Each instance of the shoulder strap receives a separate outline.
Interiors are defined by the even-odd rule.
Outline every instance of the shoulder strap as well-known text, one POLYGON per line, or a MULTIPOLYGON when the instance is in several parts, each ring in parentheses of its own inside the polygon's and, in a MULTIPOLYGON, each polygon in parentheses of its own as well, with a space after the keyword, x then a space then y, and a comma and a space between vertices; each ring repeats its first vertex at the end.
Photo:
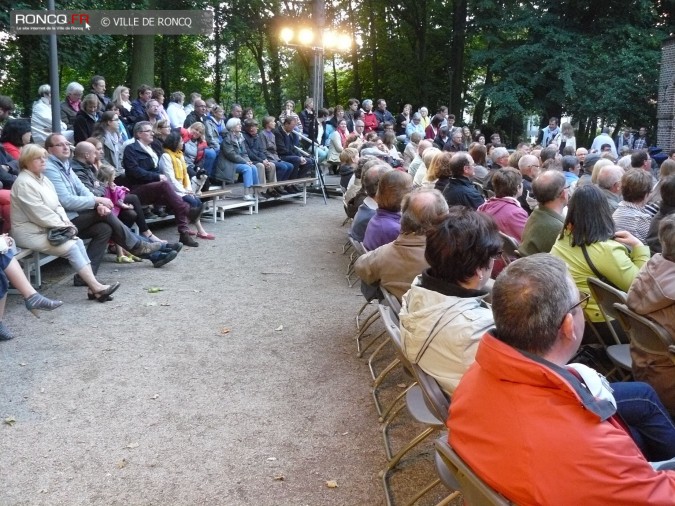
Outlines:
POLYGON ((616 289, 620 289, 602 274, 600 273, 592 262, 588 253, 585 245, 582 243, 581 247, 583 254, 588 265, 599 280, 611 286, 616 289))

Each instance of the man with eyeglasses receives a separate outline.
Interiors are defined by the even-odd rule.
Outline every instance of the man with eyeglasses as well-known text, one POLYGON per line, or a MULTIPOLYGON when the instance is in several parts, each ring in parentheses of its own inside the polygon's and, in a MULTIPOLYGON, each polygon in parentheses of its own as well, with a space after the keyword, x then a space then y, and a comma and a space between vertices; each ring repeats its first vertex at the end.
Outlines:
POLYGON ((475 174, 475 164, 471 156, 463 152, 456 153, 450 162, 450 167, 452 176, 442 193, 449 206, 458 205, 462 205, 475 210, 482 205, 485 201, 482 194, 471 181, 475 174))
POLYGON ((189 113, 186 118, 182 126, 187 129, 191 125, 194 123, 199 122, 206 124, 207 114, 207 106, 205 100, 204 102, 201 98, 194 101, 194 110, 189 113))
MULTIPOLYGON (((57 134, 50 134, 45 141, 45 147, 49 153, 45 175, 52 183, 59 198, 59 202, 66 212, 69 219, 78 229, 78 236, 83 239, 91 239, 87 247, 87 254, 91 262, 92 272, 96 274, 110 239, 134 255, 151 260, 154 267, 161 267, 175 258, 180 245, 167 245, 157 242, 151 244, 135 234, 112 213, 113 204, 110 199, 96 196, 87 189, 71 168, 70 159, 70 145, 64 136, 57 134)), ((83 160, 94 159, 95 147, 88 143, 80 143, 84 146, 78 150, 78 156, 83 160)), ((79 276, 75 275, 74 282, 75 286, 85 286, 79 276)))
POLYGON ((532 182, 536 179, 539 174, 540 168, 540 163, 539 158, 533 155, 525 155, 518 161, 518 169, 521 171, 523 188, 522 194, 518 198, 522 208, 530 215, 532 213, 532 209, 528 201, 528 197, 534 197, 532 187, 532 182))
POLYGON ((167 176, 163 174, 158 165, 161 154, 154 151, 151 145, 154 137, 152 126, 148 121, 142 121, 135 124, 133 131, 135 141, 124 148, 123 159, 123 165, 127 181, 132 193, 138 196, 142 205, 166 205, 174 215, 179 234, 179 242, 187 246, 196 247, 200 244, 189 235, 188 221, 197 219, 200 211, 200 207, 192 208, 177 194, 167 176))
POLYGON ((652 466, 649 461, 666 461, 675 457, 675 428, 652 388, 645 383, 627 382, 609 384, 592 368, 568 362, 577 354, 584 331, 583 309, 590 296, 579 292, 564 262, 548 254, 538 254, 512 262, 495 281, 491 298, 495 327, 483 336, 478 346, 475 364, 464 375, 453 395, 448 418, 449 444, 476 474, 498 492, 516 504, 672 504, 675 496, 675 471, 654 469, 675 469, 673 461, 652 466))

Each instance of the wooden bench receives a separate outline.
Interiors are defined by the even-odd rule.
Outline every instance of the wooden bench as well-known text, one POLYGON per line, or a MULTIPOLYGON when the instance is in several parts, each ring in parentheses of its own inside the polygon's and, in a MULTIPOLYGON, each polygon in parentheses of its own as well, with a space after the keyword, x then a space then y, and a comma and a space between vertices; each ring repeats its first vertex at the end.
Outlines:
POLYGON ((13 256, 21 265, 26 277, 36 289, 40 288, 42 283, 41 278, 41 267, 60 257, 48 255, 26 248, 22 249, 17 247, 19 251, 13 256))
POLYGON ((244 200, 240 198, 231 195, 233 188, 225 188, 213 187, 208 190, 201 193, 201 195, 196 195, 201 199, 208 199, 205 206, 205 212, 209 212, 212 216, 213 223, 216 223, 218 216, 222 214, 222 220, 224 220, 225 211, 231 209, 248 207, 248 215, 252 214, 255 206, 257 214, 257 202, 244 200))
POLYGON ((267 191, 267 190, 288 185, 301 186, 301 192, 283 195, 279 195, 278 197, 269 197, 264 200, 267 201, 284 200, 298 197, 302 197, 303 205, 306 205, 307 197, 307 185, 317 181, 317 177, 309 177, 297 179, 273 182, 263 184, 253 185, 255 200, 255 213, 258 214, 258 207, 260 199, 260 193, 267 191))

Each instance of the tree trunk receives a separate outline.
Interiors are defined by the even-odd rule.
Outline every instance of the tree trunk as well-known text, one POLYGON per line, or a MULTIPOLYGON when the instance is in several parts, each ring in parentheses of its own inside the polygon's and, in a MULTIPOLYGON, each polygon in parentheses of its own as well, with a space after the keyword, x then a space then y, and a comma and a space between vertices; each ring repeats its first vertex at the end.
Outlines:
POLYGON ((222 41, 222 32, 221 28, 223 24, 222 10, 219 3, 216 3, 214 7, 214 100, 220 105, 223 81, 222 83, 222 63, 221 59, 222 41))
POLYGON ((333 54, 332 59, 333 81, 333 91, 334 99, 333 104, 336 105, 340 103, 338 85, 338 78, 336 66, 335 61, 335 54, 333 54))
POLYGON ((132 57, 130 66, 131 68, 131 92, 132 99, 136 99, 136 91, 141 84, 153 85, 154 81, 154 55, 155 35, 134 35, 132 38, 132 57))
POLYGON ((453 29, 451 41, 450 58, 450 66, 452 73, 450 100, 448 106, 451 113, 455 115, 459 120, 462 116, 462 91, 464 84, 464 52, 467 17, 467 0, 455 0, 453 12, 453 29))
POLYGON ((270 78, 271 82, 270 91, 270 103, 265 105, 266 106, 271 115, 282 110, 281 68, 278 45, 274 37, 268 37, 268 53, 270 68, 270 78))
POLYGON ((483 123, 483 117, 485 113, 486 101, 487 97, 486 94, 485 89, 492 85, 493 81, 493 76, 490 66, 486 70, 484 89, 480 97, 475 106, 473 120, 475 128, 479 128, 483 123))
MULTIPOLYGON (((360 56, 358 50, 358 46, 354 41, 352 44, 351 58, 353 78, 352 79, 352 97, 362 97, 362 87, 360 78, 359 65, 360 56)), ((358 24, 356 20, 352 2, 352 0, 348 0, 349 20, 352 34, 357 33, 358 24)))

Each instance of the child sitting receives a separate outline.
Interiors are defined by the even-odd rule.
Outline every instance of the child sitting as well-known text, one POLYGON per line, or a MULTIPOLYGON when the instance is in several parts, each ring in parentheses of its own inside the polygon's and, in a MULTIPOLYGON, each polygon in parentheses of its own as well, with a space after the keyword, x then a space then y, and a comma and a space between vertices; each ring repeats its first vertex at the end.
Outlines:
POLYGON ((343 194, 345 192, 354 173, 359 160, 359 154, 357 149, 349 147, 341 151, 339 158, 341 163, 338 172, 341 177, 340 180, 340 185, 343 190, 343 194))

